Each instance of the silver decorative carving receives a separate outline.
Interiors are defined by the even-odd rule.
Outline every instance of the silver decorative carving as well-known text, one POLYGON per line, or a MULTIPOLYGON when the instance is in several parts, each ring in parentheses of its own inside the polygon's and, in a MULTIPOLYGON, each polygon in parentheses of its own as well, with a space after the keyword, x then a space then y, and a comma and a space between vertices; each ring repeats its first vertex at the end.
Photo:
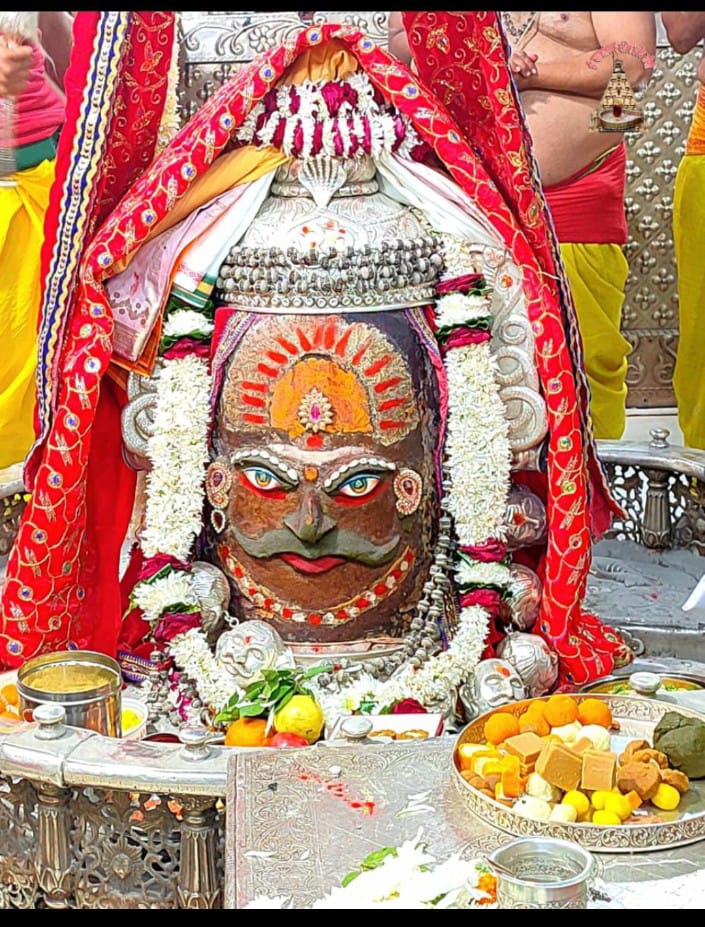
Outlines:
MULTIPOLYGON (((346 175, 342 185, 335 188, 334 193, 339 196, 357 196, 377 192, 379 187, 376 177, 376 168, 370 155, 348 159, 333 159, 326 157, 309 160, 292 159, 281 165, 277 170, 271 189, 273 195, 284 197, 312 197, 311 180, 305 181, 305 176, 320 170, 325 171, 344 170, 346 175), (315 167, 319 162, 325 162, 336 167, 315 167)), ((321 177, 321 181, 327 188, 332 181, 327 182, 321 177)), ((326 206, 328 202, 321 204, 316 201, 318 205, 326 206)), ((317 185, 314 177, 313 186, 317 185)))
POLYGON ((35 907, 38 887, 35 859, 37 841, 35 808, 36 804, 35 793, 28 781, 0 777, 0 909, 12 908, 31 909, 35 907))
POLYGON ((541 603, 542 591, 542 584, 537 574, 527 566, 513 562, 510 566, 512 600, 512 624, 520 631, 528 631, 533 627, 538 617, 541 603))
POLYGON ((179 798, 182 809, 181 844, 181 854, 177 895, 180 909, 210 909, 222 907, 221 882, 219 878, 217 833, 215 825, 215 804, 213 800, 196 796, 187 796, 179 798))
POLYGON ((702 51, 696 48, 682 57, 665 43, 665 36, 657 52, 657 59, 651 80, 643 99, 645 118, 641 134, 627 133, 628 161, 625 205, 629 229, 629 238, 625 251, 630 267, 622 316, 622 332, 632 346, 627 377, 629 390, 627 402, 631 408, 675 406, 671 382, 678 341, 678 309, 677 280, 672 231, 673 188, 678 165, 684 151, 697 91, 696 67, 702 51))
POLYGON ((38 883, 44 894, 44 900, 47 907, 61 909, 69 907, 73 889, 73 860, 71 840, 70 790, 48 783, 41 783, 37 790, 38 848, 36 863, 38 883))
POLYGON ((241 622, 221 635, 217 642, 215 654, 217 663, 230 674, 239 687, 243 689, 259 678, 263 669, 292 667, 294 663, 293 656, 276 630, 268 623, 254 619, 241 622))
POLYGON ((509 662, 515 667, 530 697, 536 697, 549 693, 557 681, 559 672, 557 655, 549 646, 544 639, 535 634, 516 632, 511 632, 497 645, 497 653, 500 658, 509 662))
POLYGON ((344 23, 362 29, 377 45, 386 46, 388 13, 377 11, 331 11, 317 12, 305 17, 295 12, 271 11, 265 12, 253 11, 215 12, 183 11, 180 15, 183 55, 182 75, 180 93, 180 109, 185 122, 225 82, 236 73, 238 65, 249 61, 268 48, 279 45, 295 36, 303 26, 328 22, 344 23))
POLYGON ((651 444, 626 445, 616 441, 598 441, 599 454, 605 466, 612 494, 626 514, 624 519, 616 519, 607 535, 612 538, 632 540, 645 546, 687 548, 705 556, 705 452, 692 449, 684 450, 670 446, 667 441, 668 432, 663 429, 653 429, 651 444), (663 483, 662 475, 667 476, 667 485, 663 483), (665 497, 669 503, 666 510, 665 497))
POLYGON ((509 492, 507 502, 507 509, 505 518, 507 547, 510 551, 522 547, 536 545, 545 539, 547 528, 547 517, 544 504, 538 496, 526 487, 522 485, 514 484, 509 492))
POLYGON ((348 172, 345 165, 340 160, 328 157, 305 160, 298 174, 300 184, 307 190, 319 209, 325 209, 329 204, 331 200, 344 186, 348 179, 348 172))
POLYGON ((167 795, 142 795, 137 792, 121 792, 84 789, 73 802, 73 811, 78 814, 77 826, 73 834, 73 849, 76 863, 77 881, 75 896, 77 906, 83 908, 161 909, 177 907, 180 830, 175 812, 180 815, 180 808, 172 804, 173 812, 167 795))
POLYGON ((306 162, 298 171, 299 184, 314 191, 323 205, 318 205, 309 197, 269 196, 237 246, 232 248, 220 269, 216 285, 220 298, 241 308, 257 311, 286 311, 327 312, 336 308, 379 310, 426 304, 434 298, 434 288, 442 262, 436 239, 426 233, 413 211, 379 192, 358 196, 339 195, 347 176, 342 163, 334 170, 333 159, 324 159, 331 167, 314 167, 316 161, 306 162))
POLYGON ((514 666, 504 659, 490 658, 481 661, 477 666, 466 683, 461 686, 459 695, 467 720, 473 719, 493 709, 512 701, 522 700, 526 698, 526 690, 523 682, 514 666))
POLYGON ((496 378, 505 408, 509 427, 508 438, 514 457, 514 469, 539 469, 538 457, 540 446, 548 431, 546 408, 541 392, 535 362, 535 342, 528 315, 522 287, 522 275, 506 250, 494 246, 467 242, 454 235, 444 235, 445 276, 451 277, 474 271, 482 274, 492 288, 491 311, 493 317, 490 346, 496 362, 496 378))
POLYGON ((223 627, 227 620, 227 612, 230 601, 230 586, 224 573, 216 565, 203 561, 194 561, 192 565, 192 586, 198 602, 201 615, 201 624, 208 638, 212 642, 223 627))
POLYGON ((127 391, 128 401, 121 414, 121 424, 123 440, 126 450, 132 457, 130 462, 137 469, 150 469, 148 455, 148 442, 154 432, 154 416, 159 378, 162 366, 161 362, 157 361, 152 375, 148 377, 131 372, 127 381, 127 391))

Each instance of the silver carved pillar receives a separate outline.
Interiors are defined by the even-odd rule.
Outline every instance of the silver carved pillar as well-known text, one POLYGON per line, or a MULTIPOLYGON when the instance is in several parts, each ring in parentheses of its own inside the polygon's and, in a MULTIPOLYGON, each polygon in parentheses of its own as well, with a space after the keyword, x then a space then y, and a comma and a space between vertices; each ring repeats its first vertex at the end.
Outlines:
POLYGON ((48 908, 69 908, 73 889, 73 875, 71 839, 71 820, 70 807, 71 791, 52 784, 44 783, 37 786, 37 819, 39 843, 36 862, 37 880, 48 908))
POLYGON ((221 886, 216 863, 218 853, 217 830, 215 820, 215 799, 189 796, 178 799, 183 808, 183 817, 181 829, 181 851, 177 893, 178 907, 189 909, 209 909, 221 906, 221 886))
POLYGON ((669 485, 670 475, 668 471, 648 468, 644 468, 644 472, 648 481, 641 532, 643 545, 650 549, 665 549, 671 547, 671 511, 669 499, 669 485))

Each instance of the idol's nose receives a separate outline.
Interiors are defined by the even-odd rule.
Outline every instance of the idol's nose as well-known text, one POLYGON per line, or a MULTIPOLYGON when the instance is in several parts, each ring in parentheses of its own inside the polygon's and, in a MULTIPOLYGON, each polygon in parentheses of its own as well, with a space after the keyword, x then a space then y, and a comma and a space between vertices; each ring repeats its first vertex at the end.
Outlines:
POLYGON ((299 507, 284 517, 283 521, 285 526, 304 543, 309 544, 315 543, 326 534, 336 527, 336 521, 325 514, 322 509, 316 491, 310 491, 305 494, 299 507))

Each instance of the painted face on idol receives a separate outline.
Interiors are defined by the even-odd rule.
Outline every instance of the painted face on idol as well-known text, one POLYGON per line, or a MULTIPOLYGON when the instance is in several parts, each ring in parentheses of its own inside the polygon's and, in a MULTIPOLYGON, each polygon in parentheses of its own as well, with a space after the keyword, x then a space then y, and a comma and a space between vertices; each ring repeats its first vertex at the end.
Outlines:
POLYGON ((434 450, 440 445, 433 373, 426 353, 405 313, 396 311, 371 315, 255 316, 226 363, 213 440, 215 456, 207 475, 207 492, 211 507, 210 534, 216 558, 237 589, 236 608, 241 616, 270 621, 286 641, 346 641, 374 637, 400 637, 406 632, 430 566, 436 534, 433 514, 437 497, 434 450))

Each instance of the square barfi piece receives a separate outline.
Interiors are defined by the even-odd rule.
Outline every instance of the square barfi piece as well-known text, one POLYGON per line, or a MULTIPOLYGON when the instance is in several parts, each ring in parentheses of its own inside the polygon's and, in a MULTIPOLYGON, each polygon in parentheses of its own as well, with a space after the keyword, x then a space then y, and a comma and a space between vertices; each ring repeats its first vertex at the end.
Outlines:
POLYGON ((528 731, 507 738, 503 743, 504 748, 511 754, 518 757, 522 766, 533 766, 545 745, 544 741, 534 732, 528 731))
POLYGON ((609 751, 586 750, 582 755, 581 789, 590 791, 599 790, 611 791, 615 785, 615 779, 617 759, 616 754, 609 751))
POLYGON ((543 748, 536 762, 535 770, 549 783, 564 791, 569 791, 577 788, 581 780, 582 768, 582 761, 581 757, 562 744, 552 742, 544 743, 543 748))

